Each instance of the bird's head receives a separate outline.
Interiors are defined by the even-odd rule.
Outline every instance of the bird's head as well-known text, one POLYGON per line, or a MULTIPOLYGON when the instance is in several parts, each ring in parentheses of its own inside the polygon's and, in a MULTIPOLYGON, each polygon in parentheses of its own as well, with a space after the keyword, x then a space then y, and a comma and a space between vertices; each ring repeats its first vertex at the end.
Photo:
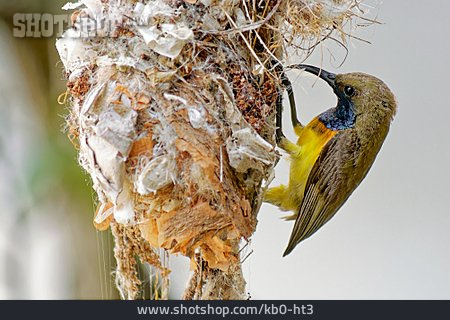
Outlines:
POLYGON ((355 72, 356 73, 335 74, 324 70, 314 66, 306 65, 296 65, 295 68, 303 69, 308 72, 318 76, 331 86, 338 99, 338 104, 337 108, 341 108, 344 112, 350 112, 354 113, 356 123, 362 121, 367 122, 369 118, 375 121, 379 121, 383 119, 390 121, 394 116, 396 112, 396 101, 394 95, 384 82, 377 78, 367 74, 355 72))

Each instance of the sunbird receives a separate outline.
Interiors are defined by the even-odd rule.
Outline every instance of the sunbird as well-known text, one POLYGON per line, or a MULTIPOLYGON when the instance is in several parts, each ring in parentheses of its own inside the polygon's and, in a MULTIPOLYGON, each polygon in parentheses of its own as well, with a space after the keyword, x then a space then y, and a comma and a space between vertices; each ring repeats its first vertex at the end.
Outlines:
POLYGON ((320 114, 305 126, 298 121, 292 88, 288 79, 283 72, 281 76, 283 85, 287 87, 291 110, 291 121, 298 139, 296 144, 288 140, 284 135, 281 128, 281 110, 277 110, 277 136, 278 146, 289 154, 291 159, 289 181, 288 185, 282 185, 268 189, 265 194, 265 201, 274 205, 285 211, 291 211, 295 213, 285 218, 295 222, 291 236, 283 257, 289 254, 299 243, 312 235, 332 218, 366 176, 374 161, 386 137, 397 108, 397 104, 394 95, 384 82, 373 76, 359 72, 342 74, 335 74, 314 66, 301 64, 289 67, 304 70, 321 78, 332 88, 337 98, 337 106, 320 114))

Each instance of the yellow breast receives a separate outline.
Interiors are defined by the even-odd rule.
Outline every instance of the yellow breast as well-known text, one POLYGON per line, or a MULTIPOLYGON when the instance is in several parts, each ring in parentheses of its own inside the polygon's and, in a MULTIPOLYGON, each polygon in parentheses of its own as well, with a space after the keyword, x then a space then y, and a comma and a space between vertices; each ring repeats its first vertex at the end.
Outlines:
POLYGON ((329 129, 316 117, 306 126, 302 128, 299 127, 295 130, 298 136, 297 144, 299 147, 298 152, 291 154, 290 178, 283 206, 285 210, 293 210, 296 214, 303 199, 305 186, 310 173, 323 148, 328 142, 337 132, 329 129))

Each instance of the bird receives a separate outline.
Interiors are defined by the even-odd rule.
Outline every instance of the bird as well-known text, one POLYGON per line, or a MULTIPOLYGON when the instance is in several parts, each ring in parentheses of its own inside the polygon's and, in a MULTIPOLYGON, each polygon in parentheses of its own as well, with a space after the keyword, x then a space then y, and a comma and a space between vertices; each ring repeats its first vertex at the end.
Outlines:
MULTIPOLYGON (((292 92, 292 86, 283 72, 282 83, 288 89, 291 112, 291 121, 298 139, 295 144, 285 137, 281 128, 281 115, 277 114, 277 143, 280 148, 287 152, 290 157, 290 171, 288 184, 267 189, 264 195, 264 201, 276 206, 285 211, 293 211, 292 215, 285 217, 286 220, 296 220, 283 257, 289 254, 301 242, 311 236, 333 217, 367 175, 387 135, 397 109, 396 97, 383 81, 371 75, 359 72, 335 74, 312 65, 298 64, 287 68, 300 69, 319 77, 330 86, 337 97, 337 105, 314 118, 304 127, 297 118, 295 102, 292 92)), ((277 113, 281 111, 281 99, 278 99, 277 113)))

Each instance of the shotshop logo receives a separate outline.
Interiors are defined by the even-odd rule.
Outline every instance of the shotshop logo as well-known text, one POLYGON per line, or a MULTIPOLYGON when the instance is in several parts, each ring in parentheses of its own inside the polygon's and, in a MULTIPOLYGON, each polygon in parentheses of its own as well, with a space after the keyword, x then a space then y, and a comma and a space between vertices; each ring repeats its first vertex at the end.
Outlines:
POLYGON ((78 14, 60 14, 56 15, 48 13, 17 13, 13 15, 13 36, 19 38, 31 37, 36 38, 62 37, 65 30, 71 28, 70 36, 80 38, 109 37, 118 37, 117 32, 118 28, 125 28, 128 26, 144 26, 148 25, 148 21, 137 21, 133 20, 129 17, 117 15, 110 17, 103 16, 101 17, 91 17, 82 13, 78 14))
POLYGON ((16 13, 13 17, 13 23, 14 27, 13 32, 13 36, 19 38, 29 37, 38 38, 46 38, 54 36, 61 37, 64 30, 68 27, 70 19, 70 15, 54 15, 47 13, 42 14, 40 13, 16 13))

